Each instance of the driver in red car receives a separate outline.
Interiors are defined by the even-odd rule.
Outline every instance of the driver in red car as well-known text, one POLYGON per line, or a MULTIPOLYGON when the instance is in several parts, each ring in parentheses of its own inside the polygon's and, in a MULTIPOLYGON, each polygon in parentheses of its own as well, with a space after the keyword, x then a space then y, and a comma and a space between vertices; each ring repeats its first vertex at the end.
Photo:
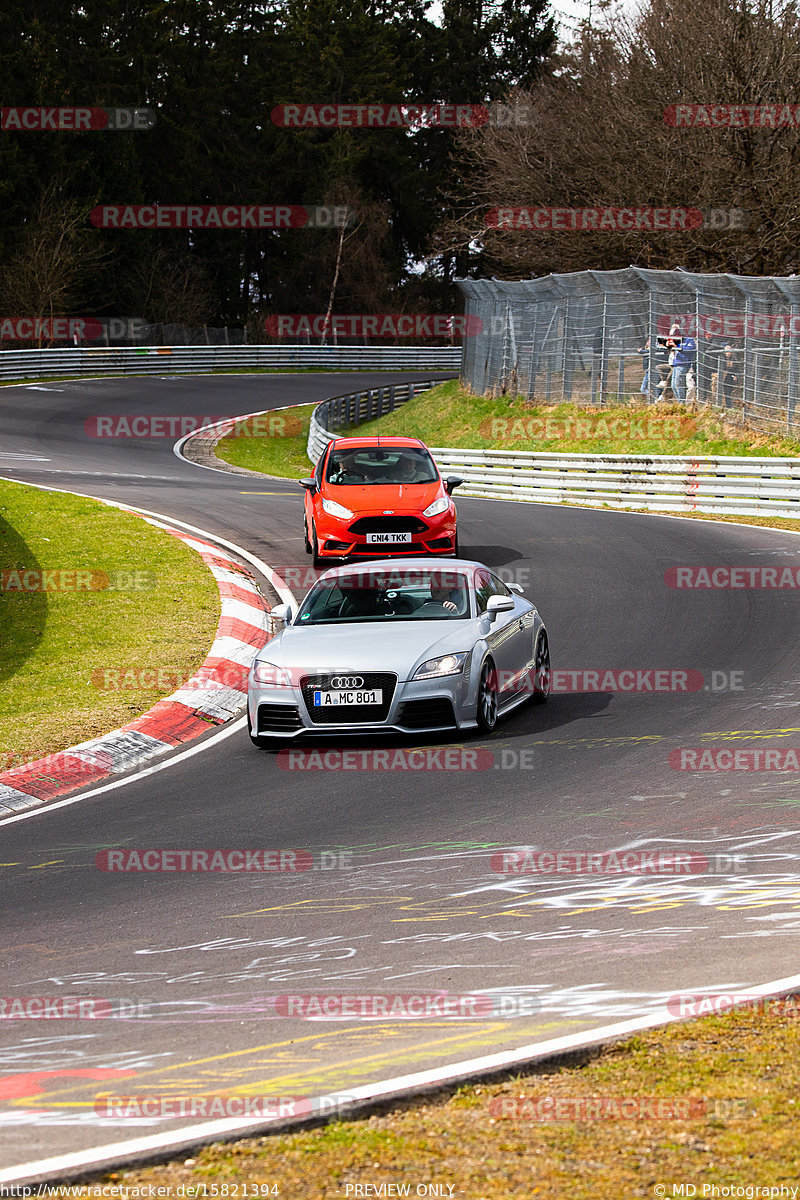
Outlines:
POLYGON ((397 469, 397 477, 399 482, 409 484, 424 481, 420 476, 418 461, 414 458, 408 455, 403 455, 400 459, 397 469))

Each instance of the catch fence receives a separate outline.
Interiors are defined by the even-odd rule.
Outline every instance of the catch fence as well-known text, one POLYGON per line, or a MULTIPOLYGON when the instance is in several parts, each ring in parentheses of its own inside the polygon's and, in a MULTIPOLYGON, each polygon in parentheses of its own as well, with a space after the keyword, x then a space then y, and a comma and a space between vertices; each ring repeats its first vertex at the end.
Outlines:
POLYGON ((800 436, 797 413, 800 380, 800 277, 754 277, 631 268, 615 271, 587 271, 513 282, 462 279, 457 282, 465 297, 467 315, 481 318, 482 333, 464 340, 462 379, 478 394, 520 394, 539 404, 573 403, 585 407, 675 399, 712 407, 739 422, 765 432, 800 436), (671 340, 691 338, 674 364, 669 362, 671 340))

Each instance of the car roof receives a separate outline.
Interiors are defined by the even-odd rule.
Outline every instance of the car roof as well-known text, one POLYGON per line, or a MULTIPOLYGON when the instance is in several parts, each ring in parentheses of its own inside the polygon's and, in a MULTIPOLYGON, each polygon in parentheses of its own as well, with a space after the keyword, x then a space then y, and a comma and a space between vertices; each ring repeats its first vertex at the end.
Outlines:
POLYGON ((355 572, 361 572, 397 570, 458 570, 470 573, 476 569, 491 570, 486 564, 473 560, 421 556, 417 557, 361 560, 329 569, 322 574, 317 582, 324 580, 333 580, 341 575, 351 575, 355 572))
POLYGON ((370 436, 338 438, 334 440, 336 450, 344 449, 383 448, 398 448, 398 447, 427 449, 426 444, 419 439, 411 437, 374 435, 370 436))

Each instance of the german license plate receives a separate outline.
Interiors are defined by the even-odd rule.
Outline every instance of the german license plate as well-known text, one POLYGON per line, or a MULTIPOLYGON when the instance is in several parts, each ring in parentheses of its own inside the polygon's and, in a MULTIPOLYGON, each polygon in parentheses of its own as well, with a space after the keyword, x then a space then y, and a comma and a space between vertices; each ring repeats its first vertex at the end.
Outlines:
POLYGON ((410 532, 399 532, 395 533, 367 533, 366 540, 368 544, 407 543, 412 542, 412 536, 410 532))
POLYGON ((378 705, 382 704, 382 689, 363 689, 359 690, 333 690, 327 691, 315 690, 313 694, 313 705, 317 707, 340 706, 355 706, 378 705))

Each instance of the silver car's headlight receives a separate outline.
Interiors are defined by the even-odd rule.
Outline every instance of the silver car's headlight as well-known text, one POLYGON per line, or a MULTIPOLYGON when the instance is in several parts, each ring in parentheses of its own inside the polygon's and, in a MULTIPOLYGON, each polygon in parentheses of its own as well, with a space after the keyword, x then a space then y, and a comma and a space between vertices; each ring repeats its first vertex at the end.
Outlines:
POLYGON ((419 666, 414 674, 414 679, 425 679, 451 675, 461 673, 468 656, 468 651, 454 654, 449 654, 428 660, 419 666))
POLYGON ((335 517, 342 519, 348 519, 352 518, 354 514, 344 506, 329 498, 325 498, 322 502, 322 506, 325 512, 335 517))
POLYGON ((253 680, 263 686, 270 687, 291 687, 291 682, 289 676, 282 668, 268 662, 256 662, 253 671, 253 680))
POLYGON ((433 517, 439 515, 448 509, 450 502, 448 496, 443 496, 436 500, 427 508, 423 512, 423 516, 428 517, 433 517))

